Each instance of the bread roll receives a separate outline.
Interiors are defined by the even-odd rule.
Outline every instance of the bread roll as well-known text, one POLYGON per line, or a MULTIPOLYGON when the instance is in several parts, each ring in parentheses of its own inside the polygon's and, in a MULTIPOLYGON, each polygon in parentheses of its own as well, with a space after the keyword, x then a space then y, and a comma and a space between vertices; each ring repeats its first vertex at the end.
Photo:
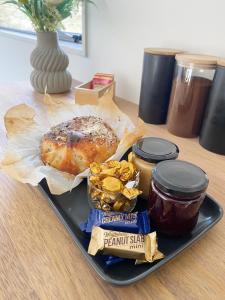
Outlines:
POLYGON ((95 162, 103 162, 113 155, 116 151, 119 141, 112 128, 108 125, 100 118, 92 116, 76 117, 70 121, 64 122, 54 127, 42 137, 40 148, 41 152, 41 158, 43 163, 51 166, 61 171, 76 175, 80 173, 89 167, 90 163, 95 162))

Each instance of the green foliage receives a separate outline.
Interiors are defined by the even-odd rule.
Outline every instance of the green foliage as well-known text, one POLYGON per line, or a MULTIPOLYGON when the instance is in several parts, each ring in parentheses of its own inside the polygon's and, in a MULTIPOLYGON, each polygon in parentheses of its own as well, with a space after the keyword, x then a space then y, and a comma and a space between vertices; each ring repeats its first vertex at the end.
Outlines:
POLYGON ((16 5, 20 11, 26 14, 26 15, 31 21, 36 31, 43 31, 47 32, 51 31, 55 31, 62 26, 62 21, 66 18, 70 16, 73 10, 78 7, 81 2, 85 2, 94 3, 90 0, 10 0, 4 1, 0 0, 0 4, 9 4, 16 5))

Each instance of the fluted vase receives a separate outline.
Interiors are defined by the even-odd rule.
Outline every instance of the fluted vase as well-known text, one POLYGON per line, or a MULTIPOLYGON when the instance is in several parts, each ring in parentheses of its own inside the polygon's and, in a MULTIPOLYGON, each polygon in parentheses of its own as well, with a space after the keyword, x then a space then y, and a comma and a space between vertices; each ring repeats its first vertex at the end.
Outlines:
POLYGON ((68 56, 64 52, 59 46, 58 40, 58 36, 56 32, 37 32, 37 45, 31 54, 31 59, 30 57, 31 64, 34 70, 32 71, 30 79, 31 80, 31 84, 36 91, 43 94, 46 90, 47 93, 62 93, 68 91, 71 87, 72 79, 71 75, 67 70, 69 62, 68 56))

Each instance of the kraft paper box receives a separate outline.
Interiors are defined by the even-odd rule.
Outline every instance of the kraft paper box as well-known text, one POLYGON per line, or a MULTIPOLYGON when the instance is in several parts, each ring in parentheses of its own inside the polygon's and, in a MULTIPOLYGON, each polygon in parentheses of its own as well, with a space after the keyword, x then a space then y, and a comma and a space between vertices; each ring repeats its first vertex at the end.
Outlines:
POLYGON ((92 81, 89 81, 89 82, 82 84, 75 88, 75 103, 81 105, 91 104, 92 105, 96 105, 98 104, 98 100, 102 97, 107 93, 108 93, 111 95, 111 99, 115 100, 115 81, 98 89, 92 89, 92 81))

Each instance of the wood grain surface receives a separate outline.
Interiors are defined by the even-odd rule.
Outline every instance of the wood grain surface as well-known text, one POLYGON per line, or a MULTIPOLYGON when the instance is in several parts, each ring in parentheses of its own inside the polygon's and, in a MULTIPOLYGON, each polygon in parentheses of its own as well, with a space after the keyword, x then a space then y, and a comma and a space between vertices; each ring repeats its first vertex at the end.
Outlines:
MULTIPOLYGON (((52 209, 37 188, 19 183, 0 172, 0 299, 6 300, 25 299, 126 299, 167 299, 225 299, 225 217, 199 241, 160 269, 145 279, 133 285, 125 287, 117 287, 104 283, 89 266, 67 232, 54 213, 52 209)), ((187 160, 202 167, 209 175, 210 183, 208 192, 225 208, 225 157, 208 152, 199 145, 197 139, 187 139, 176 137, 168 133, 165 126, 157 126, 149 125, 149 135, 169 139, 178 145, 180 149, 180 158, 187 160)), ((31 103, 35 101, 41 101, 43 96, 35 94, 27 83, 17 83, 0 87, 0 98, 1 104, 5 101, 5 108, 18 103, 31 103)), ((122 110, 133 118, 137 116, 137 106, 125 101, 118 100, 118 104, 122 110)), ((2 151, 6 140, 2 119, 4 112, 3 109, 0 113, 1 118, 0 129, 0 146, 2 151)), ((71 93, 62 97, 73 97, 73 93, 71 93)))

